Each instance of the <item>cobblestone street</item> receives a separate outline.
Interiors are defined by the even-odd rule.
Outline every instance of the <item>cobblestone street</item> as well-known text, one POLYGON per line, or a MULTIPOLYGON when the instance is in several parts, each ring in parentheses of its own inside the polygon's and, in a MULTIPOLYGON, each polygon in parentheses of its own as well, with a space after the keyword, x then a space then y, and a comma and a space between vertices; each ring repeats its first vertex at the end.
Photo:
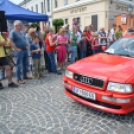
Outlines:
MULTIPOLYGON (((10 89, 5 87, 5 89, 0 91, 0 134, 134 134, 134 112, 127 115, 118 115, 110 114, 93 109, 82 105, 74 101, 68 97, 64 94, 64 90, 62 82, 62 76, 53 75, 51 74, 43 79, 37 80, 31 80, 27 81, 25 85, 21 85, 18 89, 10 89)), ((7 86, 7 81, 4 80, 3 82, 5 86, 7 86)))

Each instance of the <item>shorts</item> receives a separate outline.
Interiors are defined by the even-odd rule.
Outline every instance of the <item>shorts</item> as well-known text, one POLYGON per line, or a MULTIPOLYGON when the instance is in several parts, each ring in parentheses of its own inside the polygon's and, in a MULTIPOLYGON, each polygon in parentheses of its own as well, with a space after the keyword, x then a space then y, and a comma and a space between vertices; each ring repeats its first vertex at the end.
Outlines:
POLYGON ((14 66, 15 66, 13 62, 13 57, 9 56, 7 56, 7 59, 8 63, 12 69, 14 66))
POLYGON ((4 66, 9 65, 8 61, 6 57, 0 57, 0 66, 4 66))

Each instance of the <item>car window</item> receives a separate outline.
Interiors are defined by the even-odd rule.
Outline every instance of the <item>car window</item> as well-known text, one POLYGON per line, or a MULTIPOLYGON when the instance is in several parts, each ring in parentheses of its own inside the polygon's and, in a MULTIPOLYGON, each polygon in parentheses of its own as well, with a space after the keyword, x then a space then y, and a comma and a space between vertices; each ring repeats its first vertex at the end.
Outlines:
POLYGON ((134 57, 134 38, 122 38, 118 40, 105 50, 105 52, 110 53, 108 54, 113 54, 117 55, 126 56, 134 57))

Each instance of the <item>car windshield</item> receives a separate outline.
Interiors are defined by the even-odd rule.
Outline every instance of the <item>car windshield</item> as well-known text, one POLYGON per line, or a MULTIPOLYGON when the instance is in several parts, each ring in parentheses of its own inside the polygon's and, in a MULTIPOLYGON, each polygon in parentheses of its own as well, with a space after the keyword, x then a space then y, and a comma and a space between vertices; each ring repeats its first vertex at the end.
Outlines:
POLYGON ((104 51, 104 53, 116 55, 125 56, 130 57, 134 57, 134 38, 122 38, 118 40, 110 46, 104 51))

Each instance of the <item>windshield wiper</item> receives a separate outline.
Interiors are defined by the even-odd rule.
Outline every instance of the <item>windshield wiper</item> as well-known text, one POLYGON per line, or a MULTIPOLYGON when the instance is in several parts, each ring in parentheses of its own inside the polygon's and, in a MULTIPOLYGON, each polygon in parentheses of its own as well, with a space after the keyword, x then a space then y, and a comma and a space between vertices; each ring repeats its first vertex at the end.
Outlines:
POLYGON ((117 53, 117 55, 121 56, 130 57, 134 57, 134 56, 132 56, 128 54, 121 54, 117 53))
POLYGON ((103 51, 102 53, 105 53, 111 55, 115 55, 115 53, 112 53, 103 51))

